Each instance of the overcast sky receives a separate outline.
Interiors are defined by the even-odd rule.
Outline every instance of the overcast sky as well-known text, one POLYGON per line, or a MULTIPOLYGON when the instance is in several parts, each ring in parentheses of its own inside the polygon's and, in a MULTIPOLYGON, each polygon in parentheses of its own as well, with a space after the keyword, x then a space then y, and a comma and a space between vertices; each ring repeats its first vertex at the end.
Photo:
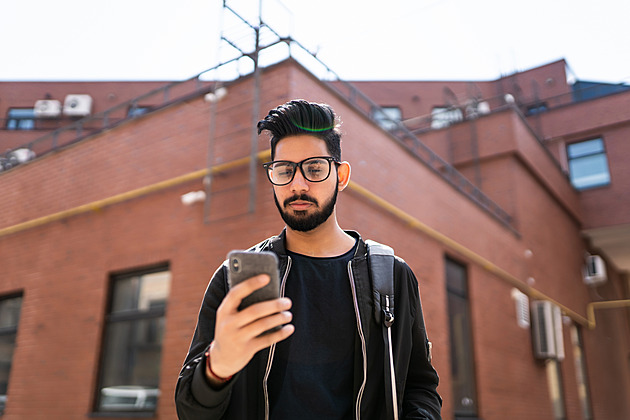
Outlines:
MULTIPOLYGON (((263 20, 283 35, 289 34, 312 51, 344 80, 488 80, 565 58, 574 76, 581 80, 630 83, 629 25, 630 0, 531 0, 524 2, 497 0, 263 0, 263 20)), ((180 80, 189 78, 215 65, 225 51, 218 39, 222 29, 229 34, 231 21, 222 12, 222 0, 56 0, 0 0, 0 37, 3 41, 0 62, 0 81, 25 80, 180 80)), ((256 19, 259 0, 232 0, 227 3, 245 17, 256 19)), ((232 32, 230 36, 248 36, 232 32)))

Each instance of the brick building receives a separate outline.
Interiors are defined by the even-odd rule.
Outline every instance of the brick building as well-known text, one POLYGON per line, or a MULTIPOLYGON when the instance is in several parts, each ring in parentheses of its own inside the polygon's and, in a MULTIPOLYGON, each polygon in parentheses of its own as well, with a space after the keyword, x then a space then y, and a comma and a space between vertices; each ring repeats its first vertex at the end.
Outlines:
POLYGON ((194 328, 198 309, 209 277, 231 249, 247 247, 283 229, 260 162, 268 158, 268 139, 252 135, 252 123, 281 102, 300 97, 331 104, 343 120, 343 159, 352 163, 352 185, 340 195, 338 217, 343 228, 359 230, 363 236, 390 244, 419 277, 423 306, 444 402, 443 418, 613 420, 630 417, 630 314, 622 301, 629 298, 630 240, 630 168, 626 163, 630 125, 630 91, 623 85, 568 83, 563 61, 485 82, 325 82, 297 62, 291 59, 219 85, 196 78, 181 83, 135 82, 0 82, 0 150, 9 150, 2 156, 0 221, 0 406, 5 419, 175 418, 174 386, 194 328), (185 206, 182 195, 195 193, 185 206))

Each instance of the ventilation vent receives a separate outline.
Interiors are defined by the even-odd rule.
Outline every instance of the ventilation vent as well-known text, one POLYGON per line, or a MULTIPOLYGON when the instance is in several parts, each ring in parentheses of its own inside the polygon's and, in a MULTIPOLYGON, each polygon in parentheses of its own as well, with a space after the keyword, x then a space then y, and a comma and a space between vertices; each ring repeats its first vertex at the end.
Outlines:
POLYGON ((518 326, 525 329, 530 327, 530 318, 529 299, 527 295, 523 293, 518 289, 514 288, 511 293, 511 298, 515 301, 516 315, 517 322, 518 326))

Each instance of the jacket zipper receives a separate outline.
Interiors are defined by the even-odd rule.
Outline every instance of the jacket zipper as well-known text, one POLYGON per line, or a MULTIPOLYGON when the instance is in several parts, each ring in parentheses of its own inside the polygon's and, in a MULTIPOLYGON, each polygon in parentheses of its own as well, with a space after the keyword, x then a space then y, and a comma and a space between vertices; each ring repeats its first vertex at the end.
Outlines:
POLYGON ((363 331, 359 310, 356 290, 354 278, 351 265, 352 261, 348 262, 348 273, 353 297, 353 301, 358 330, 361 342, 361 346, 363 362, 363 381, 357 395, 357 398, 355 404, 356 420, 360 420, 360 408, 367 379, 367 357, 365 337, 363 331))
POLYGON ((397 392, 395 370, 393 356, 393 347, 391 331, 391 327, 394 321, 394 316, 390 308, 390 297, 386 295, 385 298, 385 310, 384 316, 386 317, 385 324, 387 331, 387 338, 389 358, 389 363, 391 383, 390 386, 392 396, 393 416, 394 420, 398 420, 398 411, 397 392))
MULTIPOLYGON (((265 372, 263 379, 263 388, 265 408, 265 420, 269 420, 270 410, 269 404, 268 385, 268 379, 272 365, 274 353, 275 353, 276 344, 274 343, 270 348, 266 367, 265 372)), ((289 255, 286 269, 283 276, 280 288, 280 297, 284 297, 285 293, 285 287, 289 272, 291 267, 292 261, 289 255)))

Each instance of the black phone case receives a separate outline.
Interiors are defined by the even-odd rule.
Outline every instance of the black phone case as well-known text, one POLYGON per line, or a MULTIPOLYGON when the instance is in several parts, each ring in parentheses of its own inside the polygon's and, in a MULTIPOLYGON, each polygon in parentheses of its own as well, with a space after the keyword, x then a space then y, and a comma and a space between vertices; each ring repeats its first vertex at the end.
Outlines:
POLYGON ((239 307, 239 311, 254 303, 277 298, 279 297, 279 283, 278 258, 274 253, 265 251, 259 252, 243 251, 235 250, 228 253, 228 281, 230 288, 247 279, 260 274, 268 274, 272 280, 264 287, 255 291, 244 299, 239 307))

